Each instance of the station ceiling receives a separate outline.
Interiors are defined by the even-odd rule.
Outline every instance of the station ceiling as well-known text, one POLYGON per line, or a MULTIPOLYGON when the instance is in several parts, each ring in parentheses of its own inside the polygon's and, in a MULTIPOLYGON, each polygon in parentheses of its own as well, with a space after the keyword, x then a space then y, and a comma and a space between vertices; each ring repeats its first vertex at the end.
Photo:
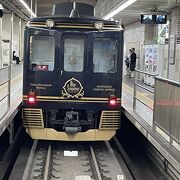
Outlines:
MULTIPOLYGON (((115 19, 122 22, 122 24, 127 25, 140 20, 140 14, 144 12, 149 12, 155 8, 156 8, 160 11, 165 11, 168 13, 170 13, 172 9, 178 6, 180 6, 180 0, 138 0, 131 5, 116 15, 114 18, 115 19)), ((98 14, 98 16, 102 16, 102 12, 101 14, 98 14)), ((97 12, 100 13, 100 11, 97 12)))
MULTIPOLYGON (((124 10, 123 10, 114 17, 114 19, 119 21, 123 24, 126 25, 139 21, 140 14, 143 12, 149 12, 156 7, 158 10, 163 11, 167 11, 167 13, 170 13, 172 9, 178 6, 180 6, 180 0, 138 0, 124 10)), ((102 17, 112 10, 114 8, 115 8, 127 0, 37 0, 37 15, 40 16, 47 16, 51 15, 52 11, 53 4, 59 3, 62 2, 81 2, 93 5, 96 9, 96 16, 101 17, 102 17)), ((18 0, 0 0, 0 3, 5 4, 5 1, 7 4, 7 2, 12 4, 19 9, 20 12, 25 14, 27 17, 28 13, 18 0)), ((25 0, 29 6, 30 8, 31 6, 31 0, 25 0)), ((32 1, 34 5, 36 0, 32 0, 32 1)))

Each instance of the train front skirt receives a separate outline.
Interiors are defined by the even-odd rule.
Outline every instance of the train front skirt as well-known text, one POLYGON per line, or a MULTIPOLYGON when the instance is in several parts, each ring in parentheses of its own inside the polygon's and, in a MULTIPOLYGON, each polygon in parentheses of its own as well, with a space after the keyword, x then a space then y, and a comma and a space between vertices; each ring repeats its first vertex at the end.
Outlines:
POLYGON ((52 140, 71 141, 101 141, 110 140, 115 134, 117 129, 119 129, 120 125, 120 111, 113 111, 111 110, 101 111, 98 128, 90 129, 84 132, 78 131, 80 132, 71 133, 73 132, 69 133, 64 131, 59 131, 53 128, 49 127, 45 127, 46 122, 44 118, 42 109, 30 108, 23 108, 23 124, 26 129, 27 133, 34 139, 52 140))
POLYGON ((107 130, 91 129, 85 132, 80 132, 73 134, 69 134, 65 132, 59 132, 51 128, 38 129, 36 128, 26 128, 27 133, 34 139, 52 140, 70 141, 105 141, 109 140, 115 135, 116 131, 117 130, 107 130))

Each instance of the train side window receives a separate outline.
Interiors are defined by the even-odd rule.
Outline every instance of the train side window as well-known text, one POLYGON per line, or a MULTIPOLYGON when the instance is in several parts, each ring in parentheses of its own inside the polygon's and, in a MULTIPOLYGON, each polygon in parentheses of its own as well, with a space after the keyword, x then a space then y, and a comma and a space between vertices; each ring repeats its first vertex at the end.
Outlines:
POLYGON ((117 71, 117 42, 115 39, 107 38, 96 38, 94 41, 93 59, 93 71, 96 73, 116 73, 117 71))
POLYGON ((67 38, 64 42, 64 69, 65 71, 74 72, 81 72, 83 71, 84 61, 84 39, 80 38, 79 39, 67 38))
POLYGON ((50 36, 39 36, 35 35, 37 36, 31 36, 30 39, 30 69, 34 71, 52 71, 54 70, 54 66, 55 48, 55 41, 54 37, 50 36))

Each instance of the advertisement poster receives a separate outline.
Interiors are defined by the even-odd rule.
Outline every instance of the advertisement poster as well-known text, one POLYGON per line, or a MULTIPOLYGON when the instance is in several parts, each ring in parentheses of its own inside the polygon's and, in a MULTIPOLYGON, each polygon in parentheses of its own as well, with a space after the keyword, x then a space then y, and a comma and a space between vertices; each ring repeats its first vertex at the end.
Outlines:
POLYGON ((3 67, 4 67, 9 65, 10 57, 10 50, 9 52, 10 48, 10 41, 8 40, 2 40, 2 61, 3 67))
MULTIPOLYGON (((158 66, 158 45, 145 45, 144 49, 145 57, 145 72, 152 74, 157 74, 158 66)), ((154 86, 154 80, 153 76, 148 75, 144 75, 144 83, 151 86, 154 86)))

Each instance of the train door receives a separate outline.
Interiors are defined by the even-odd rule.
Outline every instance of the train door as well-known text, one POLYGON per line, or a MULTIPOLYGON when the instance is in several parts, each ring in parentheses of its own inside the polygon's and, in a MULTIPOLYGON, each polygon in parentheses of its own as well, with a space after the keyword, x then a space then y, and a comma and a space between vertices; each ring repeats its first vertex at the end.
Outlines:
MULTIPOLYGON (((79 102, 79 99, 83 97, 84 95, 84 91, 86 87, 85 81, 86 71, 86 65, 85 65, 87 60, 86 55, 87 57, 86 48, 86 37, 82 35, 71 35, 73 34, 67 35, 67 34, 62 36, 62 45, 61 43, 62 49, 62 61, 60 69, 60 91, 61 89, 60 96, 60 102, 68 102, 66 101, 73 103, 79 102)), ((72 103, 71 105, 66 103, 66 107, 62 106, 65 108, 71 107, 72 103)), ((79 103, 77 103, 77 106, 73 106, 73 107, 77 107, 79 103)), ((82 100, 81 103, 83 103, 82 100)))

